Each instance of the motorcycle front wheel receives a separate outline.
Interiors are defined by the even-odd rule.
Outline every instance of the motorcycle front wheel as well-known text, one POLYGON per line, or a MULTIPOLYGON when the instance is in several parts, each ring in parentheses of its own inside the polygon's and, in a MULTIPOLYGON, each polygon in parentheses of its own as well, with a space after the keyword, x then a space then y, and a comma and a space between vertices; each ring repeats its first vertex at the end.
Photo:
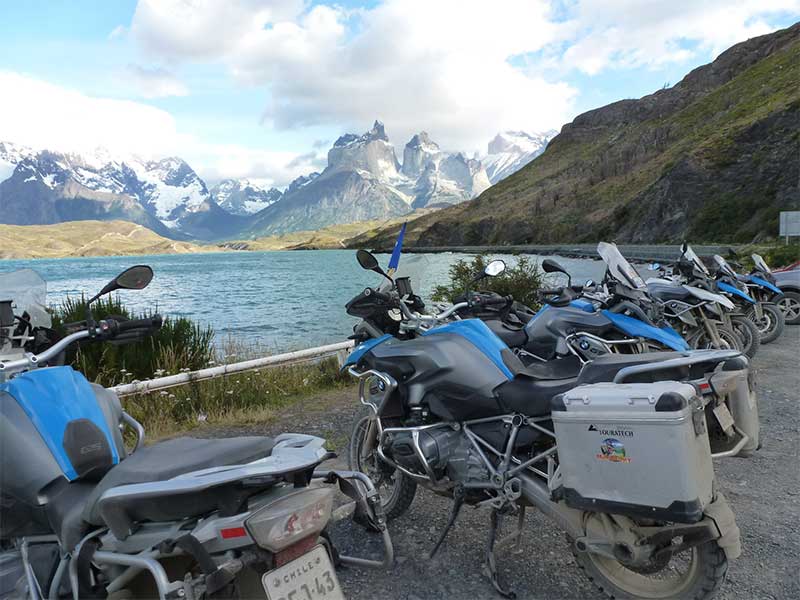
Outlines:
POLYGON ((713 597, 723 583, 727 570, 727 559, 724 552, 715 541, 709 541, 661 559, 654 559, 653 563, 638 567, 627 567, 618 561, 602 555, 586 552, 577 552, 572 544, 573 552, 578 564, 595 586, 608 597, 617 599, 630 598, 651 600, 673 598, 700 600, 713 597))
POLYGON ((763 318, 759 320, 755 313, 755 309, 751 310, 748 316, 755 324, 761 335, 761 343, 764 344, 770 343, 782 335, 785 327, 785 316, 777 306, 773 304, 762 304, 762 310, 763 318))
POLYGON ((744 316, 733 316, 731 319, 731 326, 734 331, 742 342, 742 352, 749 358, 753 358, 757 352, 761 342, 761 336, 759 330, 751 320, 744 316))
POLYGON ((363 451, 368 435, 375 436, 374 419, 374 413, 367 407, 363 407, 356 417, 348 448, 348 461, 350 470, 363 472, 372 480, 381 497, 383 507, 388 521, 394 519, 405 513, 410 506, 415 496, 417 483, 398 470, 394 469, 382 461, 375 450, 374 438, 370 442, 374 448, 367 453, 363 451))
MULTIPOLYGON (((729 349, 736 350, 743 352, 744 343, 733 329, 727 327, 722 325, 717 325, 717 330, 722 344, 719 349, 729 349)), ((710 336, 704 328, 700 328, 697 332, 688 339, 689 345, 695 349, 713 349, 717 348, 710 336)))

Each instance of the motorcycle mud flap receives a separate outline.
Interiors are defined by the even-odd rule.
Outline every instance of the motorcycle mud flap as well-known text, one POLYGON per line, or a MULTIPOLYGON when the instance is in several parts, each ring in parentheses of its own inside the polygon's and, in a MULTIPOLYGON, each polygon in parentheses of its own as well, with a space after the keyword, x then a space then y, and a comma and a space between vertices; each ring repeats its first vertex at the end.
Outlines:
POLYGON ((726 557, 730 560, 737 558, 741 555, 741 548, 740 531, 736 523, 734 514, 723 494, 717 491, 716 497, 712 503, 705 508, 705 515, 713 520, 719 532, 720 536, 717 541, 718 545, 724 550, 726 557))

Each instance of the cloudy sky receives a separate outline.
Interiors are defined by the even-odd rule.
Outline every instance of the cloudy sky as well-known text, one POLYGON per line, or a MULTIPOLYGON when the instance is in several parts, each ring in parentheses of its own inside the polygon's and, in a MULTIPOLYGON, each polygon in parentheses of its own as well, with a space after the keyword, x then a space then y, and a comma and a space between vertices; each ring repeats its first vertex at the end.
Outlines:
POLYGON ((426 130, 444 149, 484 153, 488 140, 500 130, 519 129, 534 132, 559 127, 581 112, 623 98, 639 97, 678 80, 693 67, 706 63, 732 44, 800 21, 800 0, 343 0, 335 2, 300 0, 80 0, 67 2, 5 2, 0 9, 0 35, 5 50, 0 57, 0 140, 77 151, 102 146, 117 152, 182 156, 210 181, 229 176, 265 179, 279 186, 324 164, 325 151, 341 133, 366 131, 375 119, 381 119, 398 149, 417 131, 426 130))

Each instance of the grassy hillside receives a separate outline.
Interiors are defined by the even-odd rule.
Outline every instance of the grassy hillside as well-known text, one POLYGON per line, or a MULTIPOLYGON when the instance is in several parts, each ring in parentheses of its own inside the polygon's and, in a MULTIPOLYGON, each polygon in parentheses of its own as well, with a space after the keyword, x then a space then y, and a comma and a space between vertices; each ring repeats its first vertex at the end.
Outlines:
MULTIPOLYGON (((748 242, 776 236, 778 211, 798 209, 800 168, 800 23, 790 28, 738 44, 721 55, 712 63, 694 70, 673 88, 662 90, 638 100, 624 100, 584 114, 567 124, 538 159, 469 202, 411 222, 406 239, 419 246, 585 242, 607 239, 633 243, 672 243, 688 238, 695 242, 748 242)), ((397 227, 360 237, 355 244, 390 245, 397 227)))
POLYGON ((44 258, 121 255, 168 254, 215 251, 222 251, 216 246, 201 246, 167 239, 140 225, 125 221, 72 221, 51 225, 36 225, 20 226, 0 224, 0 259, 23 258, 44 258))

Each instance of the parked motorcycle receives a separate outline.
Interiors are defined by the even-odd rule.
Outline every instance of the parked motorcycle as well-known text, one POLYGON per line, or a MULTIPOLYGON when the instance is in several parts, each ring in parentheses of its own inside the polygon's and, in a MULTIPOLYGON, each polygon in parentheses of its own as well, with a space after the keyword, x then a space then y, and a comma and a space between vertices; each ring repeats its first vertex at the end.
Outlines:
MULTIPOLYGON (((349 454, 351 468, 364 471, 376 480, 388 518, 396 518, 410 508, 418 484, 454 500, 450 517, 431 553, 436 554, 464 504, 487 508, 491 514, 486 564, 494 588, 507 598, 514 595, 497 573, 495 550, 500 517, 516 515, 518 528, 511 539, 521 539, 526 507, 536 507, 566 532, 577 561, 599 588, 616 597, 653 598, 680 597, 704 598, 712 596, 724 580, 727 562, 740 554, 739 536, 732 511, 714 483, 709 422, 704 416, 704 401, 713 401, 714 411, 731 414, 712 390, 732 392, 743 412, 756 406, 748 382, 747 359, 729 350, 601 356, 566 374, 562 359, 527 366, 479 319, 450 320, 457 307, 436 315, 415 315, 395 289, 383 288, 379 309, 398 310, 402 315, 398 330, 415 334, 399 336, 356 328, 363 340, 349 356, 346 367, 360 381, 359 397, 366 410, 354 425, 349 454)), ((743 434, 724 455, 737 454, 751 439, 731 419, 728 426, 743 434)), ((388 279, 375 260, 361 251, 358 262, 388 279)))
POLYGON ((321 464, 331 456, 320 438, 300 434, 222 439, 178 438, 144 446, 144 427, 124 411, 114 392, 89 382, 69 366, 47 366, 72 344, 98 342, 125 343, 146 337, 161 326, 161 317, 129 320, 94 320, 90 304, 103 295, 118 289, 138 290, 147 286, 154 275, 148 266, 135 266, 121 273, 90 300, 85 325, 61 339, 47 338, 50 325, 43 298, 44 282, 30 271, 3 276, 0 299, 0 598, 119 598, 343 598, 334 567, 340 564, 377 567, 392 564, 392 548, 379 495, 364 473, 321 469, 321 464), (381 560, 345 556, 335 551, 327 525, 347 511, 334 511, 334 488, 334 484, 355 501, 355 518, 383 535, 385 558, 381 560))
POLYGON ((753 254, 752 259, 754 263, 754 267, 749 275, 736 275, 737 279, 744 284, 753 298, 757 301, 757 305, 750 308, 749 316, 760 330, 762 343, 769 343, 779 338, 785 329, 785 315, 778 304, 784 295, 781 289, 777 287, 775 278, 763 258, 758 254, 753 254))

